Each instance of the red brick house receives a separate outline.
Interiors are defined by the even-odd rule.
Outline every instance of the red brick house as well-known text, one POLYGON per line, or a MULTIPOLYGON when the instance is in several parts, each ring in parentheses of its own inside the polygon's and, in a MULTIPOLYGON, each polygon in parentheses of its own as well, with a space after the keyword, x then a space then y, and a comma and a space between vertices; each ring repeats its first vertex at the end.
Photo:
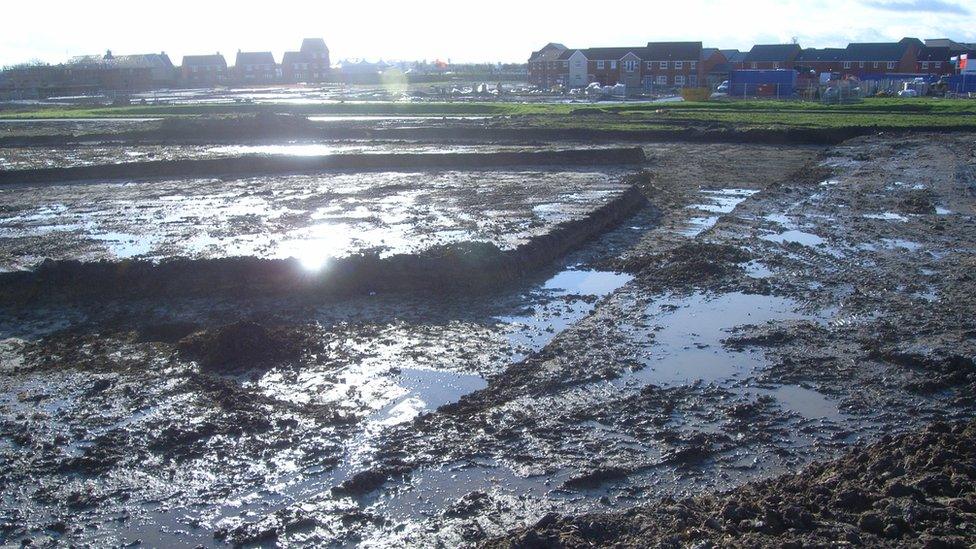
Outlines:
POLYGON ((181 78, 184 85, 201 85, 210 86, 225 83, 228 77, 226 59, 219 53, 212 55, 192 55, 184 56, 181 67, 181 78))
POLYGON ((852 43, 848 45, 843 63, 841 72, 860 77, 867 75, 880 75, 892 73, 899 74, 913 74, 917 72, 918 56, 924 45, 921 41, 915 38, 905 38, 898 42, 888 43, 852 43))
POLYGON ((237 80, 242 83, 263 84, 276 82, 278 78, 278 67, 271 52, 244 52, 238 51, 236 58, 234 73, 237 80))
POLYGON ((796 68, 801 72, 812 72, 816 74, 827 73, 844 73, 844 64, 848 51, 844 48, 825 48, 821 49, 813 48, 803 49, 796 61, 796 68))
POLYGON ((953 55, 948 47, 938 47, 924 46, 918 53, 915 72, 920 74, 943 75, 951 75, 955 73, 955 68, 951 61, 953 55))
POLYGON ((729 78, 729 74, 734 67, 724 53, 720 50, 716 48, 703 48, 702 53, 701 70, 704 86, 713 89, 729 78))
POLYGON ((697 87, 704 84, 702 57, 703 46, 701 42, 649 42, 646 48, 639 53, 643 62, 642 84, 646 90, 662 87, 669 88, 697 87))
POLYGON ((323 39, 319 38, 310 38, 303 41, 300 51, 296 52, 285 52, 281 65, 282 79, 286 82, 292 83, 305 82, 322 82, 328 78, 331 70, 329 51, 323 39))
POLYGON ((549 43, 541 49, 532 53, 528 61, 528 80, 530 84, 540 88, 550 88, 559 84, 568 72, 568 61, 559 61, 562 54, 568 50, 564 45, 557 43, 549 43))
POLYGON ((802 51, 798 44, 775 44, 773 45, 755 45, 744 58, 742 68, 756 70, 795 69, 796 62, 802 51))

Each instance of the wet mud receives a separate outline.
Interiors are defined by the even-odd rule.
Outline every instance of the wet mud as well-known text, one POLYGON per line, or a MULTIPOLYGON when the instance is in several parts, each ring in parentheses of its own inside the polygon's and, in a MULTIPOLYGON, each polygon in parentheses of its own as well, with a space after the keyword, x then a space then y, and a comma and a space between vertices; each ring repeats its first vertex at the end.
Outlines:
POLYGON ((0 171, 0 184, 64 183, 73 181, 185 177, 189 178, 218 176, 223 177, 311 173, 333 170, 450 169, 501 167, 538 166, 588 166, 641 164, 646 160, 642 148, 632 147, 530 152, 391 154, 350 154, 319 156, 240 156, 210 159, 138 161, 112 164, 71 167, 0 171))
POLYGON ((425 293, 244 295, 142 296, 95 300, 40 299, 28 306, 4 305, 0 323, 2 538, 8 542, 148 545, 583 546, 588 544, 746 546, 774 543, 951 546, 972 544, 972 419, 976 378, 973 314, 976 171, 971 136, 915 134, 860 137, 832 147, 659 144, 632 184, 644 203, 559 250, 508 285, 477 291, 443 292, 440 279, 425 293))

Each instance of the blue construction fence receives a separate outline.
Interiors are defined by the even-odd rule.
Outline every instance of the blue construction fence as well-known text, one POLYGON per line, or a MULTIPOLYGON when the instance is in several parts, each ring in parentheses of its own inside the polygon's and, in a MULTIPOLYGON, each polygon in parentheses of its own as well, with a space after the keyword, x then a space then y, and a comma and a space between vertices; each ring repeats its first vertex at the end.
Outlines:
POLYGON ((756 97, 789 98, 794 96, 796 89, 797 73, 792 70, 736 70, 730 72, 728 95, 735 97, 756 97))
POLYGON ((953 93, 976 93, 976 74, 960 74, 948 78, 948 86, 947 91, 953 93))

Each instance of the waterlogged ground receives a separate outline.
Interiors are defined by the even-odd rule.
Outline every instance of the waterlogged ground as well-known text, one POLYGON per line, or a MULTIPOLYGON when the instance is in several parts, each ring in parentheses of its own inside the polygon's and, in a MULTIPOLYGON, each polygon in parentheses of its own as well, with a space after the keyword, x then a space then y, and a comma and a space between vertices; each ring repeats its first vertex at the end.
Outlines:
POLYGON ((69 167, 166 160, 181 160, 235 157, 246 155, 300 156, 318 156, 340 154, 446 154, 469 153, 531 152, 600 147, 607 146, 602 144, 572 143, 547 144, 541 143, 506 143, 490 144, 463 142, 451 143, 432 143, 405 141, 313 141, 306 140, 284 143, 208 144, 185 145, 132 145, 120 143, 106 143, 53 147, 0 147, 0 170, 14 170, 69 167))
POLYGON ((487 295, 377 295, 318 302, 305 298, 150 300, 10 309, 0 320, 3 395, 0 434, 1 536, 10 541, 169 545, 271 544, 392 546, 479 543, 522 526, 554 524, 551 514, 608 513, 657 503, 663 496, 694 495, 801 468, 804 464, 838 455, 853 444, 942 419, 971 418, 974 404, 973 330, 974 184, 971 138, 938 136, 876 137, 824 150, 729 145, 694 146, 660 146, 643 189, 653 205, 531 279, 487 295))
POLYGON ((0 270, 28 270, 46 259, 96 260, 235 257, 296 258, 309 269, 321 269, 329 260, 369 250, 379 252, 381 256, 420 252, 433 246, 468 241, 489 242, 504 250, 513 249, 549 232, 560 223, 583 219, 595 210, 619 198, 628 187, 624 171, 611 168, 568 170, 497 170, 395 172, 348 172, 237 179, 153 180, 10 186, 0 189, 0 270))

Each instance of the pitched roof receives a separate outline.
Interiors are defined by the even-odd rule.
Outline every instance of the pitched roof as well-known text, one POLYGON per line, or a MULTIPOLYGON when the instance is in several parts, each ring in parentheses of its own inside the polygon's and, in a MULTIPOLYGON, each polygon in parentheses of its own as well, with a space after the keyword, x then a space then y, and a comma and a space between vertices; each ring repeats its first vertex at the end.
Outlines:
POLYGON ((801 50, 800 46, 796 44, 776 44, 772 45, 755 45, 745 57, 744 62, 750 63, 759 62, 789 62, 794 60, 800 54, 801 50))
POLYGON ((541 49, 532 53, 528 62, 553 61, 559 58, 563 52, 565 52, 567 48, 563 45, 558 43, 549 43, 541 49))
POLYGON ((821 49, 813 48, 808 48, 803 50, 797 60, 798 63, 820 62, 839 62, 846 60, 846 49, 842 48, 825 48, 821 49))
POLYGON ((909 47, 914 46, 921 48, 925 46, 918 39, 910 38, 905 38, 898 42, 876 43, 850 43, 847 48, 846 55, 846 61, 879 61, 896 62, 901 60, 909 47))
POLYGON ((211 55, 188 55, 183 57, 182 64, 184 66, 222 66, 226 67, 226 61, 223 55, 217 54, 211 55))
POLYGON ((649 42, 644 53, 638 53, 643 59, 654 61, 679 60, 699 60, 702 54, 702 42, 649 42))
POLYGON ((952 56, 949 47, 935 47, 927 46, 918 51, 918 61, 928 62, 935 61, 940 61, 948 63, 952 56))
POLYGON ((744 62, 748 52, 742 52, 736 49, 722 49, 721 52, 727 58, 730 63, 739 63, 744 62))
POLYGON ((272 52, 238 52, 236 58, 236 65, 272 65, 276 64, 272 52))
POLYGON ((305 38, 302 43, 300 51, 304 53, 309 52, 328 52, 329 50, 323 38, 305 38))
POLYGON ((302 52, 285 52, 282 59, 282 65, 305 62, 306 59, 302 52))
POLYGON ((599 47, 597 48, 590 48, 582 50, 588 59, 597 60, 620 60, 629 53, 633 53, 642 58, 641 52, 646 48, 638 47, 599 47))
POLYGON ((106 68, 124 68, 143 69, 172 68, 173 66, 169 58, 165 53, 155 54, 144 54, 122 55, 115 56, 108 52, 105 56, 95 55, 78 56, 71 59, 67 64, 79 66, 106 68))

